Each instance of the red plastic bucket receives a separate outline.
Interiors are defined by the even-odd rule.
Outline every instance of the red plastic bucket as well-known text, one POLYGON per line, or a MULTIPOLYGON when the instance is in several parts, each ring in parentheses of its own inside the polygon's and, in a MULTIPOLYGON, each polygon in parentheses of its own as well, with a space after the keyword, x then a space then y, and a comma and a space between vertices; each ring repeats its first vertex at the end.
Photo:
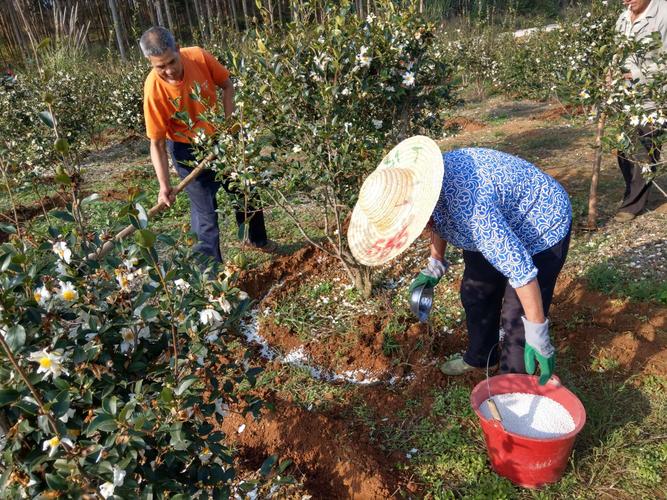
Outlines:
POLYGON ((528 488, 538 488, 546 484, 557 482, 564 473, 576 436, 584 426, 586 419, 586 412, 580 400, 571 392, 563 386, 555 376, 543 386, 539 385, 537 376, 521 374, 504 374, 492 377, 481 382, 473 390, 470 397, 473 408, 479 417, 492 467, 498 474, 507 478, 517 485, 528 488), (572 416, 575 426, 572 432, 554 438, 538 439, 519 435, 505 430, 501 423, 492 418, 487 420, 480 411, 480 405, 489 398, 489 389, 492 396, 509 393, 528 393, 547 397, 561 404, 572 416))

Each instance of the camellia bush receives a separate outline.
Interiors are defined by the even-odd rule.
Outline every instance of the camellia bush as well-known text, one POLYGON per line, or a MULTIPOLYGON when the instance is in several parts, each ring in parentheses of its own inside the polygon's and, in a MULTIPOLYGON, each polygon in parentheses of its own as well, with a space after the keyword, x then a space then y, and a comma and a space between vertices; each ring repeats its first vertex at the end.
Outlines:
POLYGON ((55 101, 38 108, 40 127, 49 133, 57 161, 55 179, 71 197, 67 210, 52 212, 47 235, 24 235, 16 227, 4 224, 0 229, 11 236, 0 248, 0 490, 4 498, 229 498, 235 474, 231 450, 225 446, 220 426, 232 403, 236 411, 259 413, 262 402, 249 393, 260 370, 227 346, 236 341, 231 329, 250 298, 237 287, 234 269, 218 272, 192 253, 193 238, 186 234, 176 238, 151 231, 140 193, 131 193, 117 219, 133 224, 136 237, 106 255, 101 250, 112 234, 87 227, 86 209, 97 197, 93 195, 82 199, 78 184, 81 173, 69 140, 59 130, 55 101))
POLYGON ((136 61, 116 66, 113 71, 103 70, 99 64, 70 64, 62 69, 37 64, 17 73, 15 78, 0 80, 0 105, 4 110, 0 118, 0 147, 4 150, 3 159, 12 169, 14 182, 27 181, 36 177, 53 176, 59 153, 53 149, 53 137, 49 130, 41 126, 45 121, 40 111, 50 106, 54 116, 58 116, 58 126, 61 136, 70 142, 72 153, 85 152, 96 137, 105 129, 113 128, 124 133, 136 133, 143 130, 142 88, 148 68, 144 61, 136 61))
MULTIPOLYGON (((366 295, 371 292, 370 271, 356 262, 347 248, 344 224, 364 178, 379 162, 384 152, 409 135, 424 133, 436 138, 442 133, 445 113, 451 103, 450 67, 444 60, 441 45, 436 42, 434 26, 421 18, 413 8, 398 9, 391 1, 376 3, 373 15, 360 19, 349 2, 327 8, 318 23, 290 24, 283 33, 257 32, 249 36, 240 51, 230 50, 217 55, 229 66, 236 81, 237 120, 243 128, 238 139, 223 134, 221 140, 201 138, 202 153, 212 150, 218 154, 215 166, 249 196, 251 191, 261 192, 264 198, 283 208, 309 241, 338 258, 356 287, 366 295), (305 229, 302 204, 315 208, 323 223, 326 242, 316 241, 305 229)), ((230 125, 223 117, 214 115, 207 118, 221 129, 230 125)))

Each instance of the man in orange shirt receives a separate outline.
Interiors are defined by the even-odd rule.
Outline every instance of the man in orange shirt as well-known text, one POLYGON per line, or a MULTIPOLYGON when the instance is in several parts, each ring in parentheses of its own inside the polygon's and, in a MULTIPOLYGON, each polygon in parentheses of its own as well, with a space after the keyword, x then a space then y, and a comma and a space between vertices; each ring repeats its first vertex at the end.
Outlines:
MULTIPOLYGON (((147 136, 150 140, 150 155, 160 186, 158 201, 170 206, 174 199, 169 173, 168 152, 172 154, 177 172, 182 179, 193 170, 188 164, 196 159, 190 142, 200 130, 207 134, 213 133, 213 127, 199 118, 201 112, 216 106, 218 87, 223 91, 222 105, 227 118, 234 112, 234 88, 227 69, 206 51, 198 47, 179 48, 170 32, 162 27, 152 27, 141 36, 140 45, 143 53, 153 68, 146 79, 144 87, 144 110, 147 136), (177 112, 187 112, 191 122, 191 126, 174 117, 177 112), (191 98, 195 85, 199 85, 201 99, 197 100, 191 98)), ((206 170, 185 188, 191 203, 191 225, 199 240, 197 250, 212 257, 221 262, 216 195, 220 187, 231 193, 228 180, 221 182, 216 180, 214 171, 206 170)), ((236 209, 236 219, 238 224, 248 223, 250 244, 262 250, 274 245, 267 238, 262 209, 247 211, 236 209)))

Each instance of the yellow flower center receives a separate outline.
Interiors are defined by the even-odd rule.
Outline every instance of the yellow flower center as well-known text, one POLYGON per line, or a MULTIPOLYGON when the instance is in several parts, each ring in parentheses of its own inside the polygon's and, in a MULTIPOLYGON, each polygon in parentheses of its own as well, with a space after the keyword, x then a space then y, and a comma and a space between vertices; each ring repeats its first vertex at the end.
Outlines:
POLYGON ((60 444, 60 439, 56 436, 49 440, 49 444, 51 448, 56 447, 60 444))
POLYGON ((47 369, 49 369, 52 365, 53 364, 51 359, 48 357, 43 357, 39 359, 40 368, 41 367, 47 369))
POLYGON ((74 300, 76 296, 75 292, 72 290, 64 290, 62 294, 63 299, 70 301, 74 300))
POLYGON ((42 297, 41 298, 41 294, 37 292, 34 292, 34 299, 36 302, 40 302, 42 297))

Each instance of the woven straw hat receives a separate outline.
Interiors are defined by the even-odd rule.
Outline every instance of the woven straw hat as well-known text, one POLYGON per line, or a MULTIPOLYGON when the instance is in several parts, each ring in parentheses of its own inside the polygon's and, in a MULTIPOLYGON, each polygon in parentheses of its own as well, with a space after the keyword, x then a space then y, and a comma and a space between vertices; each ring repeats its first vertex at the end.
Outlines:
POLYGON ((391 150, 384 158, 375 171, 368 176, 362 185, 357 203, 354 208, 348 232, 348 244, 355 258, 361 263, 368 266, 380 265, 392 259, 404 251, 421 233, 432 214, 440 194, 444 172, 442 153, 434 141, 424 136, 414 136, 403 141, 391 150))

